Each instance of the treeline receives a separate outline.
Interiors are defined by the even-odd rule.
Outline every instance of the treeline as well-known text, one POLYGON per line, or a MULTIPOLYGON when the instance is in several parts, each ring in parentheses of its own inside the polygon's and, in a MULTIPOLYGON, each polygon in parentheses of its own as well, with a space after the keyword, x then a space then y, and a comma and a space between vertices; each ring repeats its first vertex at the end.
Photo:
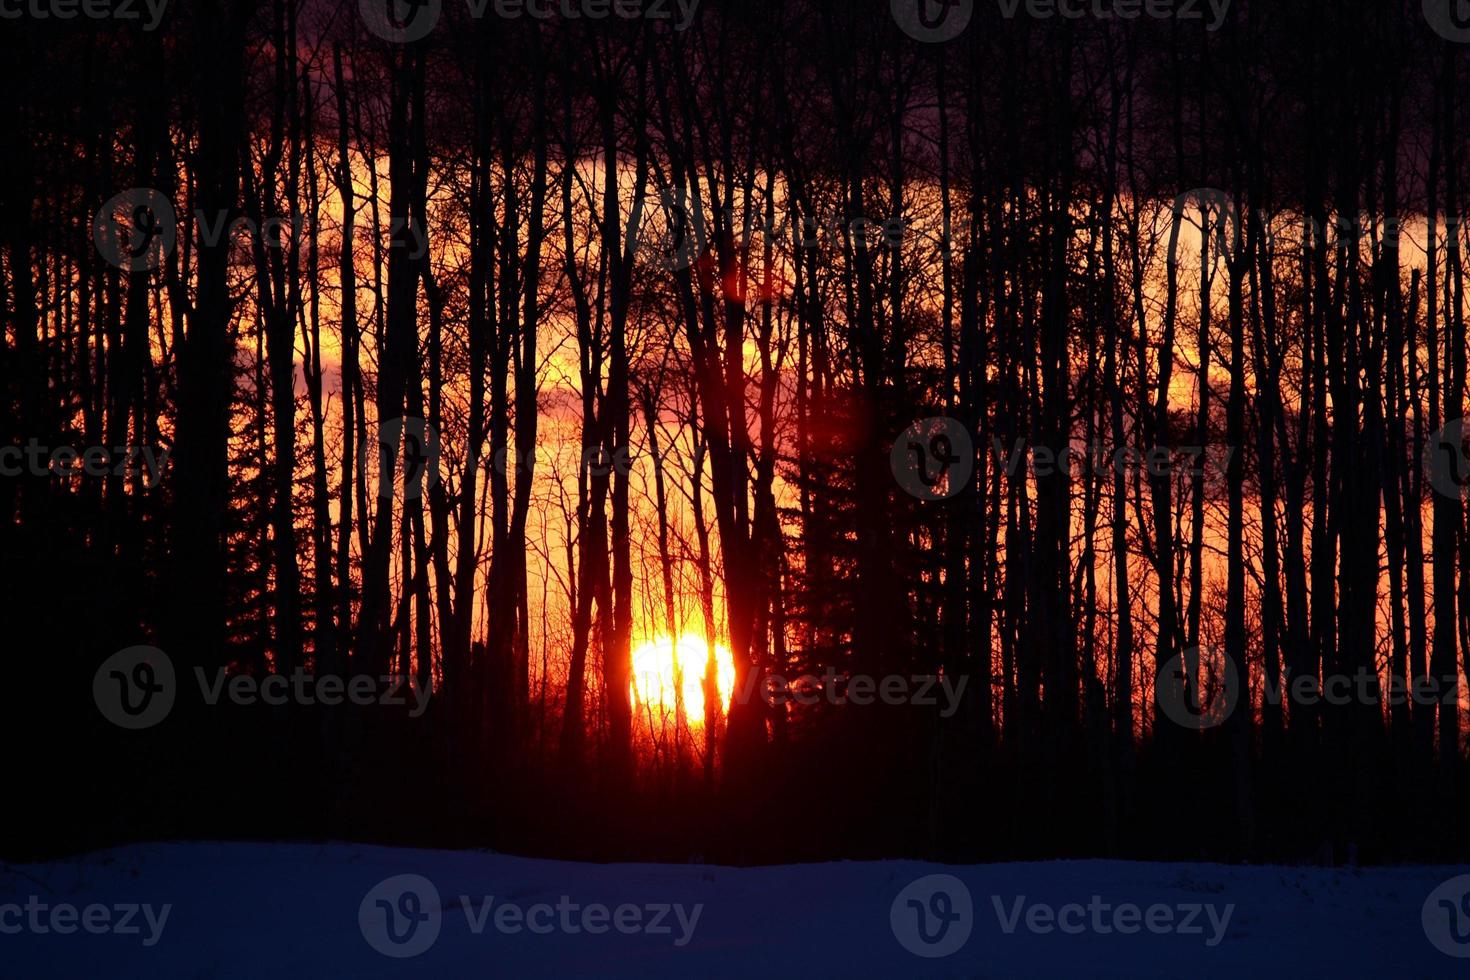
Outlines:
POLYGON ((1 447, 96 447, 99 476, 30 469, 0 478, 0 586, 10 605, 20 817, 7 845, 19 854, 146 836, 352 836, 594 855, 750 860, 912 854, 961 859, 1073 854, 1348 860, 1463 857, 1457 821, 1467 810, 1461 672, 1470 661, 1470 526, 1463 498, 1465 49, 1419 2, 1235 2, 1218 31, 1201 21, 1008 18, 985 6, 947 43, 918 41, 881 2, 705 2, 690 20, 505 17, 446 2, 434 20, 394 21, 347 0, 203 0, 171 9, 160 25, 24 20, 3 32, 1 447), (434 695, 427 713, 208 703, 190 685, 227 674, 402 675, 434 695), (180 694, 164 724, 123 732, 98 713, 93 683, 108 656, 139 643, 167 652, 180 694), (955 708, 761 697, 768 680, 834 671, 848 678, 940 677, 962 696, 955 708), (638 705, 629 691, 638 642, 697 633, 706 707, 638 705), (737 696, 717 711, 717 648, 728 648, 737 696), (138 446, 168 451, 161 480, 130 464, 138 446), (1109 465, 1045 466, 1079 448, 1102 447, 1109 465), (906 440, 937 417, 947 438, 906 440))

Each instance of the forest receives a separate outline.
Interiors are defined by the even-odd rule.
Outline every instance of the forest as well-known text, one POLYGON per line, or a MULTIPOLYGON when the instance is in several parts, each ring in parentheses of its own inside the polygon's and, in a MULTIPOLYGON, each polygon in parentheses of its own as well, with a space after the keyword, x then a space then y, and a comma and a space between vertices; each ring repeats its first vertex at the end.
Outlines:
POLYGON ((8 612, 9 858, 158 838, 341 839, 587 859, 760 862, 895 857, 950 861, 1084 857, 1340 863, 1467 859, 1470 592, 1464 243, 1470 190, 1470 22, 1459 0, 1024 0, 159 0, 146 4, 33 0, 6 8, 0 42, 0 601, 8 612))

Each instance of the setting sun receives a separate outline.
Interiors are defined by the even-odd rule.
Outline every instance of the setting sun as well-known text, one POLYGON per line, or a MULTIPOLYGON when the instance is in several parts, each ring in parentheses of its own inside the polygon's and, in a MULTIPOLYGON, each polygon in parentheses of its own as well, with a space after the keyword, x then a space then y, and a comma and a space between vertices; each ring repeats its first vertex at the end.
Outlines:
MULTIPOLYGON (((676 706, 675 690, 682 691, 683 709, 690 727, 704 724, 704 701, 703 682, 709 649, 703 639, 694 635, 685 635, 676 642, 666 636, 645 642, 633 651, 631 693, 635 704, 642 708, 656 704, 662 711, 672 713, 676 706)), ((716 643, 715 648, 717 688, 721 707, 728 704, 734 689, 734 669, 732 654, 726 646, 716 643)))

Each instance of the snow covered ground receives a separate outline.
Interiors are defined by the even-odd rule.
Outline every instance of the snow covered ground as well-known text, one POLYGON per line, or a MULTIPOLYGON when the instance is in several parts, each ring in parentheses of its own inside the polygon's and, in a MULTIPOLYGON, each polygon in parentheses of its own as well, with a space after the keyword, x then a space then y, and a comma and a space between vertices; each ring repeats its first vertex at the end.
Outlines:
POLYGON ((350 845, 191 843, 130 846, 54 863, 0 869, 0 977, 11 978, 450 978, 495 977, 1245 977, 1445 977, 1470 975, 1470 868, 1327 869, 1085 861, 957 866, 895 861, 747 868, 688 865, 591 865, 470 852, 416 850, 350 845))

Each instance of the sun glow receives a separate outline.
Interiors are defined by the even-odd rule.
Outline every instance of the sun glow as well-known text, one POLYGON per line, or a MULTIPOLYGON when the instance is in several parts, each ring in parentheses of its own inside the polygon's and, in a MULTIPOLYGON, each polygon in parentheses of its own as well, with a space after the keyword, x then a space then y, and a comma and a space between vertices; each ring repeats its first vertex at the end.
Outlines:
MULTIPOLYGON (((705 706, 703 684, 709 653, 706 640, 694 635, 686 635, 675 641, 668 637, 659 637, 644 643, 633 651, 631 691, 634 702, 640 709, 655 707, 666 713, 673 713, 677 705, 676 691, 682 692, 683 710, 689 726, 695 727, 704 725, 705 706)), ((734 667, 731 651, 718 642, 715 647, 716 682, 721 710, 729 703, 734 690, 734 667)))

